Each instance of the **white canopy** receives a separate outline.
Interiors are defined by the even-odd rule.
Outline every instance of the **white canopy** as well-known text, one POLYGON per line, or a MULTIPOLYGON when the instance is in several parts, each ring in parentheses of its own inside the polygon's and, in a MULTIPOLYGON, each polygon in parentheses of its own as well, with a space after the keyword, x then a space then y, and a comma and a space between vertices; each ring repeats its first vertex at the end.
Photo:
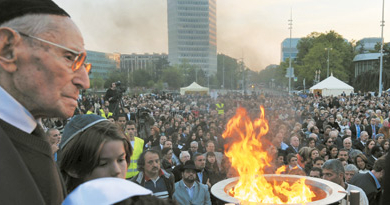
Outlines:
POLYGON ((180 88, 180 94, 183 95, 188 94, 192 94, 197 93, 202 95, 207 94, 209 94, 209 88, 200 86, 200 85, 195 82, 192 83, 192 84, 187 87, 180 88))
POLYGON ((336 78, 332 75, 315 85, 310 88, 310 92, 315 94, 319 93, 323 96, 329 96, 331 95, 336 96, 341 95, 344 91, 347 95, 348 94, 354 91, 354 88, 351 86, 336 78))

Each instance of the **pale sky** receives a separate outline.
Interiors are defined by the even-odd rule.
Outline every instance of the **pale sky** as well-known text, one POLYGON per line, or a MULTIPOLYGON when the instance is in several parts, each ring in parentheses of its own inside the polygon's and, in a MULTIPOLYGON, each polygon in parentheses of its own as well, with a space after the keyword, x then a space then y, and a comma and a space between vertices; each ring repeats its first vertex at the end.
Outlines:
MULTIPOLYGON (((382 18, 382 0, 217 0, 217 52, 225 54, 235 58, 243 58, 246 65, 253 70, 263 70, 268 64, 280 64, 281 42, 290 35, 288 24, 291 9, 293 22, 292 38, 308 36, 311 32, 326 32, 334 30, 348 40, 359 40, 365 37, 380 37, 381 33, 380 22, 382 18)), ((167 10, 167 0, 53 0, 60 6, 68 12, 80 29, 84 37, 86 49, 108 53, 117 52, 124 54, 139 53, 168 53, 167 10)), ((390 1, 385 1, 385 19, 384 36, 385 42, 390 42, 390 1)))

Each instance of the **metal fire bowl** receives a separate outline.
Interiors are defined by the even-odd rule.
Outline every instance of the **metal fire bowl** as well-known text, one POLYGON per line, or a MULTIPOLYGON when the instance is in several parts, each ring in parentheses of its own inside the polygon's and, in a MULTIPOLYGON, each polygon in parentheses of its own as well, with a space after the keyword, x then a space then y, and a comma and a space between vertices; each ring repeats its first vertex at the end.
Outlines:
MULTIPOLYGON (((316 196, 312 201, 304 204, 310 205, 327 204, 331 204, 337 202, 341 200, 345 197, 346 193, 345 189, 339 185, 335 183, 325 180, 317 178, 309 177, 294 175, 285 175, 267 174, 263 176, 265 177, 267 181, 272 182, 275 180, 278 182, 282 182, 285 181, 293 183, 303 177, 306 177, 305 183, 315 192, 316 196)), ((241 204, 240 200, 233 197, 228 194, 228 191, 235 186, 238 181, 239 177, 232 178, 226 179, 215 184, 211 189, 211 193, 217 198, 227 203, 241 204)))

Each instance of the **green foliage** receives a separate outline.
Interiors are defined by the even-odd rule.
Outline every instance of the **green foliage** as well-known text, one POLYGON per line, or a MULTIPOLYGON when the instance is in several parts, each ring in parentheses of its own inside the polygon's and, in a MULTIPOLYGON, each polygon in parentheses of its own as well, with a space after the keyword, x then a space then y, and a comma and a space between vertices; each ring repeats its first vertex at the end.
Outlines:
POLYGON ((104 87, 104 83, 105 83, 104 79, 100 76, 98 76, 92 79, 90 79, 90 88, 94 89, 95 90, 103 89, 104 87))
POLYGON ((218 86, 216 87, 221 88, 221 87, 224 81, 224 88, 227 89, 237 89, 237 86, 238 80, 242 79, 239 74, 241 71, 241 66, 242 66, 237 60, 237 59, 232 58, 223 54, 218 54, 217 59, 217 72, 216 76, 219 82, 218 86))
MULTIPOLYGON (((108 78, 107 79, 104 83, 104 88, 108 88, 111 87, 111 83, 121 81, 121 85, 124 86, 128 85, 129 84, 128 75, 127 77, 127 72, 121 71, 115 71, 111 73, 110 73, 108 78)), ((131 79, 131 76, 130 77, 131 79)))
POLYGON ((352 62, 354 55, 352 45, 344 40, 342 36, 333 31, 326 33, 313 33, 304 38, 301 39, 297 46, 299 52, 295 64, 295 75, 300 79, 306 78, 306 85, 312 86, 316 70, 321 70, 321 80, 325 79, 327 74, 327 66, 328 52, 325 48, 332 48, 329 52, 329 75, 333 74, 337 78, 344 81, 352 81, 353 66, 352 62))
POLYGON ((167 82, 169 86, 170 87, 174 89, 179 89, 184 83, 184 71, 182 68, 174 66, 173 66, 166 69, 162 72, 162 80, 163 82, 167 82))
POLYGON ((134 78, 133 78, 135 87, 136 86, 145 87, 149 86, 148 85, 148 81, 151 80, 152 77, 150 73, 145 69, 146 70, 137 70, 133 72, 134 78))

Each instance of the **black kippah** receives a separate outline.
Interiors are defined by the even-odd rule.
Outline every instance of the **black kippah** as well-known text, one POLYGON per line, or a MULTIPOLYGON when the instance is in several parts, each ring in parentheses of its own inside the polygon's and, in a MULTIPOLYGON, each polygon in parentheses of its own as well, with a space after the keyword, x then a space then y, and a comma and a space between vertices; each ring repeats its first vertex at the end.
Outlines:
POLYGON ((0 0, 0 25, 6 22, 15 18, 23 16, 27 14, 50 14, 57 15, 66 16, 70 17, 68 13, 66 12, 51 0, 0 0))

